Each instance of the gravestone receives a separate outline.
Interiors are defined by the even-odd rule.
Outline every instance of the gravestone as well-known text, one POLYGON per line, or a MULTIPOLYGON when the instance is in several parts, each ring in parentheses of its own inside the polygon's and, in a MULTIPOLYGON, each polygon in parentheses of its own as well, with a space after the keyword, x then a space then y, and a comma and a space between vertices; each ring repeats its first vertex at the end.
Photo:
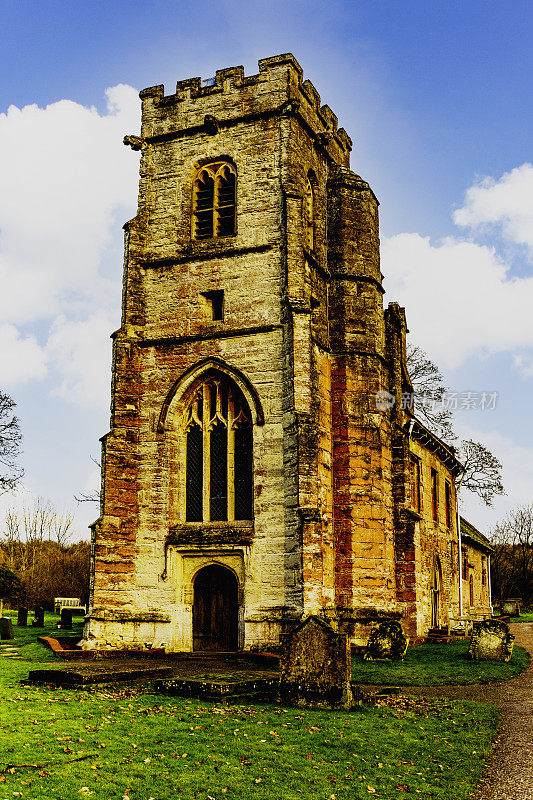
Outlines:
POLYGON ((363 656, 363 660, 402 660, 408 647, 409 640, 404 633, 400 623, 395 620, 383 620, 370 634, 366 650, 363 656))
POLYGON ((21 607, 18 611, 17 618, 17 626, 27 626, 28 614, 28 608, 21 607))
POLYGON ((509 616, 520 616, 520 610, 521 598, 507 598, 502 601, 501 607, 501 611, 502 615, 509 616))
POLYGON ((310 616, 282 638, 280 668, 281 672, 280 689, 280 699, 287 704, 315 708, 336 708, 349 709, 354 704, 351 689, 351 653, 349 637, 343 633, 337 633, 328 623, 316 616, 310 616))
POLYGON ((60 628, 64 630, 72 630, 72 620, 73 614, 72 609, 64 606, 61 610, 60 620, 60 628))
POLYGON ((37 627, 44 627, 44 610, 41 606, 37 606, 34 611, 34 619, 32 622, 32 626, 37 627))
POLYGON ((13 630, 12 621, 10 617, 0 617, 0 639, 5 640, 10 640, 14 639, 14 635, 13 630))
POLYGON ((515 636, 509 633, 509 629, 506 623, 499 620, 490 619, 474 624, 468 654, 469 658, 477 660, 495 660, 508 662, 511 658, 515 636))

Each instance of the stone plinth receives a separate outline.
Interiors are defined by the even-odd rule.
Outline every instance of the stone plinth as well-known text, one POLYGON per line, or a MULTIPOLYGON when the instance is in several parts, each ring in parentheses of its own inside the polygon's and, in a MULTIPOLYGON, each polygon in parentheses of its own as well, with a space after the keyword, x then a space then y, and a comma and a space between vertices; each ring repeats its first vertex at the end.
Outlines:
POLYGON ((282 701, 293 705, 320 708, 351 708, 353 702, 350 684, 351 676, 351 655, 349 638, 346 634, 338 633, 328 624, 317 616, 310 616, 290 633, 283 637, 281 652, 281 671, 280 694, 282 701))
POLYGON ((392 620, 385 620, 379 624, 379 626, 372 631, 369 638, 366 651, 363 656, 363 660, 402 660, 408 647, 409 639, 405 635, 399 622, 392 620))
POLYGON ((509 633, 509 628, 505 623, 497 620, 487 620, 474 624, 473 631, 468 653, 469 658, 477 660, 495 660, 508 662, 511 658, 515 636, 509 633))
POLYGON ((14 635, 13 630, 12 621, 10 617, 0 617, 0 639, 5 640, 10 640, 14 639, 14 635))

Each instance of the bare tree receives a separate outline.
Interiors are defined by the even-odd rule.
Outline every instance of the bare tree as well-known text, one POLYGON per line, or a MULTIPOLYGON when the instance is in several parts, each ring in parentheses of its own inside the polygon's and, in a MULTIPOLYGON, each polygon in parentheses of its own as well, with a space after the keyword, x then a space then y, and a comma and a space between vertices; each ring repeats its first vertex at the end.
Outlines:
POLYGON ((73 532, 73 518, 56 511, 49 502, 39 499, 33 507, 26 508, 19 512, 10 509, 0 523, 0 566, 16 574, 24 589, 24 594, 28 604, 50 605, 54 596, 87 596, 89 576, 89 554, 90 546, 88 542, 68 544, 73 532))
POLYGON ((491 542, 494 548, 491 571, 495 595, 501 599, 512 596, 520 596, 527 607, 533 602, 533 503, 525 506, 519 507, 510 512, 504 520, 497 524, 491 535, 491 542))
POLYGON ((415 394, 414 399, 414 412, 430 430, 450 444, 456 447, 458 457, 466 469, 457 484, 480 496, 485 504, 490 505, 495 495, 505 494, 501 476, 502 466, 498 459, 482 444, 471 440, 456 442, 458 438, 453 429, 453 415, 451 410, 445 406, 444 400, 448 391, 444 384, 441 372, 425 352, 415 345, 409 344, 407 348, 407 366, 415 394))
POLYGON ((13 411, 16 404, 8 395, 0 390, 0 463, 1 467, 0 478, 0 494, 14 488, 24 473, 17 465, 17 458, 19 454, 21 441, 21 434, 18 420, 13 411))
POLYGON ((414 397, 414 405, 415 413, 426 426, 438 436, 449 443, 453 443, 457 438, 453 428, 453 416, 451 410, 445 407, 445 398, 447 391, 443 381, 443 377, 435 363, 431 361, 425 352, 415 345, 408 343, 407 348, 407 363, 409 375, 415 392, 414 397))
MULTIPOLYGON (((100 489, 96 489, 89 492, 81 492, 73 497, 77 501, 75 502, 82 503, 87 502, 100 504, 101 498, 100 489)), ((101 471, 101 463, 91 455, 91 460, 101 471)))
POLYGON ((458 449, 458 456, 465 469, 461 482, 462 486, 480 497, 486 505, 490 506, 495 495, 500 495, 505 493, 501 477, 502 466, 498 459, 485 447, 480 443, 469 440, 463 440, 458 449))

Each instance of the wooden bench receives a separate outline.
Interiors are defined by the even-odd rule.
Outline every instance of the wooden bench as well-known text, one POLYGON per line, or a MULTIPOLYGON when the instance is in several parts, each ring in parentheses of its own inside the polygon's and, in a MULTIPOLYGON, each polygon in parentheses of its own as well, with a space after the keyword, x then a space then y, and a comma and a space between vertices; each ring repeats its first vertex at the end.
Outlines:
POLYGON ((55 597, 54 600, 54 613, 61 615, 61 608, 68 608, 72 610, 73 614, 76 613, 86 615, 86 606, 82 605, 79 598, 65 598, 55 597))
POLYGON ((469 612, 467 615, 459 616, 448 614, 448 623, 447 627, 448 631, 448 636, 455 634, 469 636, 472 632, 474 623, 487 619, 491 619, 491 614, 487 613, 481 613, 469 612))

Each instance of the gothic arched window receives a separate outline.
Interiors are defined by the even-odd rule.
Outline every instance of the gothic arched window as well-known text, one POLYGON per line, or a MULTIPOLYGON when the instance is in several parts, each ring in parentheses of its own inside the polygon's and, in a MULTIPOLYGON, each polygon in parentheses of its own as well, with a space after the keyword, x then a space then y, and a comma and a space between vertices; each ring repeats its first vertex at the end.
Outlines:
POLYGON ((306 245, 310 250, 314 250, 314 191, 311 173, 307 176, 304 212, 305 234, 305 241, 306 245))
POLYGON ((193 238, 201 239, 230 236, 236 233, 236 174, 234 166, 226 162, 213 162, 202 167, 198 173, 193 185, 193 238))
POLYGON ((195 522, 251 520, 253 516, 253 436, 251 415, 246 401, 237 386, 222 375, 207 378, 196 390, 186 412, 186 521, 195 522))

